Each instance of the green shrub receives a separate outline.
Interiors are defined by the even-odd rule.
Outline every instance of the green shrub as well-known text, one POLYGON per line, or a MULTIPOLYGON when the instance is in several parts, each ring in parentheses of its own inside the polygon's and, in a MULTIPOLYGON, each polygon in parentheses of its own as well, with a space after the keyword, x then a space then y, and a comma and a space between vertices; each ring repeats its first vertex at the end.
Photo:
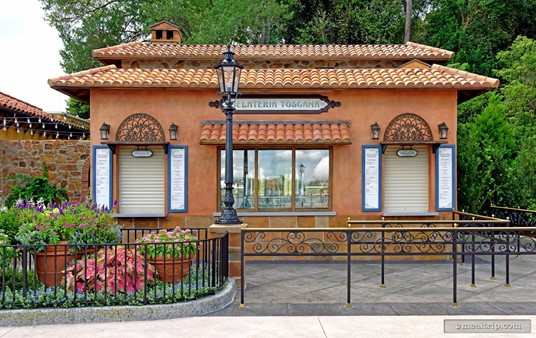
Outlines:
POLYGON ((14 185, 10 185, 11 194, 5 201, 6 207, 11 207, 19 200, 41 201, 46 204, 51 203, 58 203, 67 200, 67 194, 65 190, 57 187, 49 183, 48 168, 45 162, 42 166, 42 175, 35 177, 29 177, 25 175, 16 175, 12 177, 18 183, 14 185))
POLYGON ((6 208, 0 211, 0 230, 8 236, 11 242, 13 242, 20 226, 20 222, 17 215, 16 207, 12 207, 10 208, 6 208))

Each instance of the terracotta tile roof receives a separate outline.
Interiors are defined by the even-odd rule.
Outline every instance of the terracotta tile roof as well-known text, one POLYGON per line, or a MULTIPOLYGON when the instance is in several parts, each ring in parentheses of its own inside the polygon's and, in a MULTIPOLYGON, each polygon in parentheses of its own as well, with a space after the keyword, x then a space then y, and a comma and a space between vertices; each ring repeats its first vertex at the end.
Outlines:
POLYGON ((88 131, 89 129, 83 126, 76 123, 74 124, 68 123, 61 119, 56 118, 50 114, 46 113, 42 109, 25 102, 21 100, 6 94, 0 91, 0 114, 8 115, 12 118, 14 114, 17 117, 31 118, 34 117, 40 118, 41 120, 46 121, 67 127, 69 127, 69 129, 74 128, 74 130, 84 131, 88 131))
MULTIPOLYGON (((398 60, 422 59, 426 60, 447 61, 455 57, 453 52, 416 43, 410 42, 404 44, 376 45, 293 45, 289 44, 273 45, 237 45, 232 47, 238 60, 273 59, 327 60, 334 59, 375 60, 383 59, 398 60)), ((223 52, 227 49, 225 45, 193 45, 171 44, 154 44, 139 42, 133 42, 99 49, 92 51, 93 57, 100 60, 145 59, 175 59, 186 60, 190 59, 199 60, 221 60, 223 52)))
POLYGON ((54 118, 40 108, 27 103, 21 100, 1 92, 0 93, 0 109, 4 108, 17 113, 22 113, 26 115, 39 117, 44 118, 50 120, 54 120, 54 118))
MULTIPOLYGON (((243 70, 240 82, 240 89, 310 89, 314 88, 329 89, 430 89, 452 89, 472 91, 490 90, 498 87, 499 80, 470 73, 439 65, 434 65, 430 68, 345 69, 303 69, 243 70)), ((74 97, 85 99, 77 89, 92 88, 183 88, 195 89, 217 88, 217 79, 215 71, 210 69, 119 69, 111 65, 50 79, 48 82, 51 87, 74 97)))
MULTIPOLYGON (((233 124, 233 143, 238 144, 318 144, 351 144, 349 128, 350 126, 350 121, 235 121, 233 124)), ((226 130, 225 121, 203 121, 200 139, 200 144, 224 144, 226 130)))

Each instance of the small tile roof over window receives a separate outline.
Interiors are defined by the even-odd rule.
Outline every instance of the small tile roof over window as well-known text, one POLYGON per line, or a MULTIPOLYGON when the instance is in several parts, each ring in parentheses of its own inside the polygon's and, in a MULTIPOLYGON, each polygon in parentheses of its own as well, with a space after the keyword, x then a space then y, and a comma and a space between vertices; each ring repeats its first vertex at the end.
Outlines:
MULTIPOLYGON (((351 144, 349 128, 350 126, 350 121, 235 121, 233 124, 233 143, 238 144, 307 144, 351 144)), ((225 121, 203 121, 200 139, 200 144, 224 144, 226 131, 225 121)))
MULTIPOLYGON (((453 89, 461 91, 478 93, 499 87, 499 80, 438 65, 434 65, 430 68, 354 69, 277 69, 269 70, 259 69, 243 71, 240 81, 240 87, 241 91, 260 89, 382 89, 453 89)), ((118 69, 115 65, 110 65, 48 80, 52 88, 71 96, 89 102, 89 88, 169 88, 198 89, 217 88, 217 76, 214 69, 118 69)))
MULTIPOLYGON (((250 60, 282 60, 286 59, 313 60, 345 60, 349 59, 356 60, 404 60, 419 59, 439 62, 451 60, 454 56, 454 52, 411 42, 405 44, 365 45, 293 45, 289 44, 269 45, 237 45, 232 47, 236 59, 241 61, 250 60)), ((221 60, 223 52, 228 48, 224 45, 192 45, 170 44, 153 44, 141 42, 133 42, 99 49, 92 51, 92 56, 105 64, 111 64, 116 60, 139 59, 170 59, 193 60, 221 60)))

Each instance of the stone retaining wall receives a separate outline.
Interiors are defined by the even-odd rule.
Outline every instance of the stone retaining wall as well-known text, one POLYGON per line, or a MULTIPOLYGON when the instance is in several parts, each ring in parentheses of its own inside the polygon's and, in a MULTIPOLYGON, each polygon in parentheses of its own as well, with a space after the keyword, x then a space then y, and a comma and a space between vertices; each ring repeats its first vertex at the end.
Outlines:
POLYGON ((0 142, 0 170, 2 174, 0 180, 0 197, 2 201, 9 196, 10 192, 9 186, 16 182, 9 177, 19 174, 33 177, 41 175, 43 162, 47 163, 49 174, 49 182, 53 185, 65 189, 70 200, 78 200, 88 195, 89 183, 90 144, 88 140, 6 140, 0 142))

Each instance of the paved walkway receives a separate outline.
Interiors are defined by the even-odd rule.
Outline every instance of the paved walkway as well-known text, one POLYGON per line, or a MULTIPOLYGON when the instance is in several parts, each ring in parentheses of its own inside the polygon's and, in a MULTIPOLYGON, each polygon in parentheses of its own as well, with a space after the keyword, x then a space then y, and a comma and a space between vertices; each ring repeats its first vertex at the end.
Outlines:
POLYGON ((491 281, 491 266, 488 261, 478 258, 475 265, 476 277, 475 286, 471 287, 471 267, 470 260, 463 265, 458 264, 458 288, 457 293, 458 307, 452 307, 453 293, 452 263, 448 261, 432 262, 386 262, 385 275, 385 288, 380 288, 380 262, 352 263, 351 288, 351 308, 346 308, 346 263, 306 263, 302 262, 282 263, 253 262, 246 265, 245 308, 239 308, 240 300, 240 289, 238 288, 234 303, 224 309, 211 314, 215 316, 296 316, 306 315, 325 316, 358 315, 536 315, 536 256, 524 256, 518 258, 510 257, 510 287, 505 287, 505 257, 496 257, 496 279, 491 281))
POLYGON ((458 307, 452 307, 452 262, 388 262, 386 268, 386 288, 380 288, 380 266, 378 262, 361 262, 352 264, 352 308, 346 308, 346 267, 344 263, 306 263, 302 262, 280 263, 251 262, 247 264, 245 303, 247 308, 239 308, 240 296, 239 288, 233 303, 223 309, 204 316, 151 321, 36 326, 32 327, 0 327, 0 337, 116 337, 175 337, 179 336, 198 337, 232 336, 237 337, 413 337, 534 337, 536 333, 536 257, 511 258, 510 287, 505 287, 504 258, 497 258, 496 280, 490 280, 490 267, 488 262, 478 259, 476 266, 476 287, 471 287, 471 264, 458 265, 458 307), (502 333, 445 333, 445 320, 484 320, 489 324, 502 324, 501 320, 529 320, 528 325, 533 334, 512 332, 502 333))

